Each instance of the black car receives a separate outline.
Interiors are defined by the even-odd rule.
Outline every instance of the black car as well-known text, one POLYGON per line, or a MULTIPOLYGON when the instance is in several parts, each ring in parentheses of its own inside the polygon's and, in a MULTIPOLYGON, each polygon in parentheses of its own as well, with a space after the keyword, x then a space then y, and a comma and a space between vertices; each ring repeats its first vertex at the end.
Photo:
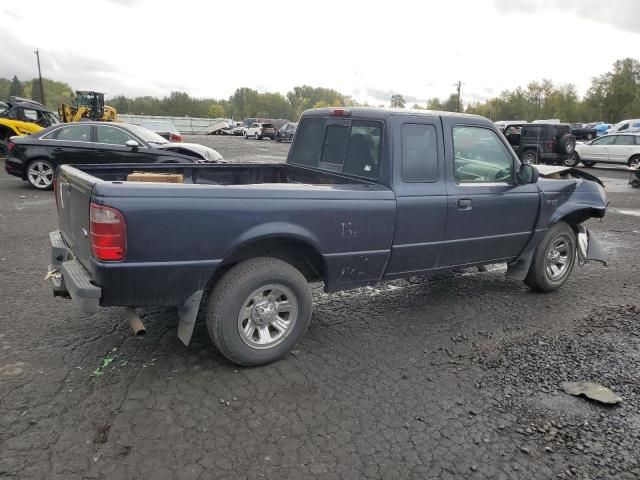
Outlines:
POLYGON ((582 123, 575 123, 571 125, 571 134, 577 139, 582 139, 591 140, 597 137, 597 129, 588 126, 587 124, 586 128, 582 123))
POLYGON ((200 163, 204 161, 196 157, 158 148, 167 144, 167 140, 143 127, 125 124, 108 122, 79 122, 79 123, 55 125, 30 135, 19 137, 11 137, 8 146, 8 154, 5 166, 6 172, 29 182, 35 189, 46 190, 51 188, 55 170, 58 165, 65 164, 139 163, 200 163))
POLYGON ((569 124, 538 123, 514 125, 513 133, 509 129, 509 125, 505 131, 505 136, 516 152, 522 162, 530 164, 544 163, 559 164, 571 156, 575 150, 576 140, 575 136, 571 134, 571 128, 569 124))
POLYGON ((292 142, 298 123, 290 122, 277 129, 275 135, 274 140, 278 142, 285 141, 292 142))

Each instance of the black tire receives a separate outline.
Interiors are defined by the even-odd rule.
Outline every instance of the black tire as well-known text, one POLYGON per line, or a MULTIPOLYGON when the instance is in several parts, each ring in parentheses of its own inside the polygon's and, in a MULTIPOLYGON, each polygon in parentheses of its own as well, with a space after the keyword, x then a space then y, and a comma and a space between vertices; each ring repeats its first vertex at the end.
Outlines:
POLYGON ((247 140, 248 138, 248 136, 246 130, 243 134, 244 139, 247 140))
POLYGON ((261 138, 257 132, 256 132, 254 136, 255 140, 260 140, 261 138))
POLYGON ((575 150, 576 142, 576 137, 570 134, 566 134, 561 137, 559 143, 560 153, 568 155, 572 154, 575 150))
POLYGON ((595 165, 597 163, 593 161, 589 161, 581 160, 582 164, 586 167, 591 167, 595 165))
POLYGON ((578 154, 574 150, 574 152, 563 160, 563 165, 567 167, 577 167, 580 162, 580 159, 578 154))
MULTIPOLYGON (((568 224, 564 222, 558 222, 550 228, 536 249, 527 275, 524 281, 525 284, 535 291, 546 292, 554 291, 563 285, 569 277, 574 265, 577 251, 576 248, 576 237, 574 232, 568 224), (565 262, 565 269, 558 272, 558 276, 554 278, 553 273, 548 270, 551 269, 549 256, 554 249, 558 252, 563 251, 567 254, 564 256, 560 254, 556 258, 564 258, 565 262), (560 245, 566 245, 566 247, 559 248, 560 245)), ((559 263, 555 263, 556 269, 559 263)))
POLYGON ((207 325, 210 336, 214 344, 223 355, 232 362, 244 366, 253 366, 271 363, 281 358, 291 351, 304 335, 310 322, 312 313, 312 295, 310 287, 302 273, 288 263, 278 259, 267 257, 260 257, 239 263, 221 277, 208 297, 207 325), (256 291, 274 284, 283 286, 294 295, 298 307, 297 316, 288 333, 272 347, 256 348, 250 346, 240 333, 240 312, 256 291))
POLYGON ((8 154, 8 149, 7 142, 3 140, 0 140, 0 157, 6 157, 8 154))
POLYGON ((53 186, 53 182, 55 175, 55 166, 50 161, 43 159, 35 159, 28 164, 25 171, 26 173, 26 180, 32 187, 38 190, 51 190, 53 186), (32 167, 38 169, 43 172, 51 172, 44 175, 40 181, 35 179, 31 174, 32 167))
POLYGON ((537 154, 535 150, 528 150, 522 153, 521 159, 522 163, 534 165, 537 164, 537 154))
POLYGON ((635 155, 631 157, 628 162, 628 166, 631 168, 638 169, 640 168, 640 155, 635 155))

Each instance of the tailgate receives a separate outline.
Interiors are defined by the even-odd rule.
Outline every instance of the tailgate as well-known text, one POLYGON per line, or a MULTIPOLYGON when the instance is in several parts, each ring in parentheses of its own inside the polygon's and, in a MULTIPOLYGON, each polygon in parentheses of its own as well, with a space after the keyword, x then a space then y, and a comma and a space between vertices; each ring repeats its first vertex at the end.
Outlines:
POLYGON ((92 254, 89 233, 89 212, 93 187, 98 179, 79 170, 67 166, 63 166, 59 168, 55 186, 56 198, 59 216, 59 227, 65 242, 74 256, 86 269, 90 271, 90 261, 92 254))

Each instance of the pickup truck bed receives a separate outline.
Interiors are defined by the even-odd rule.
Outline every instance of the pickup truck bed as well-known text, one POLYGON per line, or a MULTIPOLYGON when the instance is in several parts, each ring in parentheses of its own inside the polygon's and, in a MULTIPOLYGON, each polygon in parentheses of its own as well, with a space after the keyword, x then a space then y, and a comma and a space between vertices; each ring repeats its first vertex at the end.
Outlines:
POLYGON ((145 166, 142 171, 182 174, 184 184, 128 182, 127 175, 142 168, 138 165, 60 166, 54 185, 61 231, 51 233, 52 259, 49 272, 56 295, 70 295, 87 314, 107 306, 178 306, 179 337, 188 344, 202 294, 208 293, 207 327, 215 344, 230 360, 243 365, 255 365, 281 358, 300 340, 311 318, 311 296, 307 281, 322 281, 329 292, 447 269, 506 262, 510 278, 523 280, 534 290, 551 291, 561 287, 576 263, 603 258, 596 241, 581 224, 586 218, 604 216, 607 201, 600 183, 590 175, 562 168, 549 172, 550 178, 538 178, 538 171, 530 165, 521 166, 513 150, 491 122, 481 117, 435 112, 420 112, 365 109, 316 109, 303 114, 286 164, 159 165, 145 166))

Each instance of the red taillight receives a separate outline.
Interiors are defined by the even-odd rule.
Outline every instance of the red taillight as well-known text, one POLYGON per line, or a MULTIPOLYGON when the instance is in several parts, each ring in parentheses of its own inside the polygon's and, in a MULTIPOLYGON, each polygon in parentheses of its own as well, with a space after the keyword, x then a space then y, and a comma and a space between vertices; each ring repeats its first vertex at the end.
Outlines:
POLYGON ((170 142, 182 142, 183 140, 182 136, 180 134, 172 133, 170 136, 170 142))
POLYGON ((115 261, 124 260, 126 253, 126 224, 123 214, 116 209, 91 203, 90 206, 90 233, 92 252, 94 256, 99 260, 108 261, 115 261))
POLYGON ((338 108, 331 109, 330 116, 335 117, 348 117, 351 115, 351 111, 348 109, 338 108))
POLYGON ((8 151, 12 151, 15 147, 15 143, 13 143, 10 139, 7 144, 7 147, 8 151))

